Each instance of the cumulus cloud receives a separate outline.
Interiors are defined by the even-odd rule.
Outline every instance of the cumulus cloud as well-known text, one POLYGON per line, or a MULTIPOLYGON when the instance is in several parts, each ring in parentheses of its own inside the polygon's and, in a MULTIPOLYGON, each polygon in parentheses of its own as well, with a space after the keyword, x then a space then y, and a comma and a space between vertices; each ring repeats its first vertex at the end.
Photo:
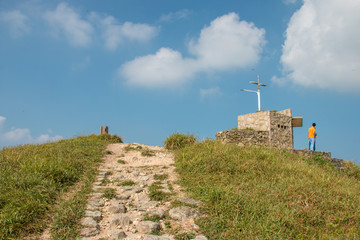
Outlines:
POLYGON ((11 35, 15 37, 19 37, 26 33, 30 32, 30 28, 27 23, 28 19, 28 17, 26 16, 21 12, 17 10, 13 10, 15 11, 1 12, 0 15, 0 20, 7 24, 10 30, 11 35))
POLYGON ((74 10, 65 3, 60 3, 54 11, 47 11, 44 16, 45 20, 49 23, 52 28, 53 32, 57 35, 60 33, 64 34, 69 41, 72 45, 81 47, 88 46, 91 42, 91 37, 93 33, 94 29, 90 23, 82 19, 80 15, 74 10))
POLYGON ((160 21, 168 22, 176 20, 185 19, 191 14, 191 11, 187 9, 183 9, 175 12, 171 12, 168 14, 162 15, 160 19, 160 21))
POLYGON ((286 31, 286 39, 283 48, 283 53, 281 59, 281 63, 283 67, 284 76, 280 77, 273 76, 274 81, 285 83, 289 81, 307 87, 314 87, 332 89, 343 91, 360 91, 359 73, 360 65, 360 33, 358 29, 360 21, 360 2, 357 0, 304 0, 304 4, 292 17, 286 31))
POLYGON ((226 15, 219 17, 211 22, 210 26, 204 28, 201 32, 199 39, 190 43, 190 52, 196 56, 200 65, 200 68, 214 70, 225 70, 236 67, 246 67, 253 64, 259 60, 262 49, 265 42, 264 38, 265 30, 256 28, 253 23, 249 23, 245 21, 240 21, 239 17, 236 13, 231 13, 226 15))
POLYGON ((43 143, 62 140, 64 138, 61 136, 56 136, 52 137, 47 134, 40 135, 39 137, 35 138, 32 137, 29 129, 27 128, 17 128, 13 127, 8 131, 3 131, 6 118, 2 116, 0 116, 0 146, 10 146, 22 144, 37 143, 43 143))
POLYGON ((101 24, 103 29, 103 35, 102 35, 105 40, 105 47, 110 50, 115 50, 118 46, 123 40, 123 39, 134 40, 138 41, 145 42, 153 38, 157 34, 158 30, 156 27, 151 26, 147 24, 137 24, 129 22, 126 22, 122 24, 118 24, 113 16, 109 16, 101 20, 101 24))
POLYGON ((211 21, 211 25, 203 28, 198 39, 194 40, 189 43, 189 52, 194 56, 191 58, 184 58, 180 52, 169 48, 161 48, 156 54, 139 57, 122 65, 119 69, 119 76, 124 77, 129 84, 151 88, 164 87, 176 87, 193 78, 197 73, 220 70, 227 70, 237 68, 244 68, 254 64, 259 60, 263 45, 265 44, 265 30, 257 28, 253 23, 249 23, 245 21, 240 21, 239 16, 233 12, 211 21))
POLYGON ((161 48, 156 54, 144 56, 123 64, 118 73, 122 75, 127 79, 129 84, 151 88, 173 87, 178 86, 189 79, 195 71, 193 67, 193 59, 184 59, 180 53, 168 48, 161 48))

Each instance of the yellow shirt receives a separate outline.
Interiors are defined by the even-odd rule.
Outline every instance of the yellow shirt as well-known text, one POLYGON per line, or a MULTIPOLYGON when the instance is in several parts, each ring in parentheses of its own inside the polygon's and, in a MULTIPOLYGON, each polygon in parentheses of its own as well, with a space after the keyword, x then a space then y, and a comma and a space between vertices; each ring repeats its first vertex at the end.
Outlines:
POLYGON ((313 127, 309 128, 308 134, 308 138, 315 138, 316 136, 315 129, 316 128, 313 127))

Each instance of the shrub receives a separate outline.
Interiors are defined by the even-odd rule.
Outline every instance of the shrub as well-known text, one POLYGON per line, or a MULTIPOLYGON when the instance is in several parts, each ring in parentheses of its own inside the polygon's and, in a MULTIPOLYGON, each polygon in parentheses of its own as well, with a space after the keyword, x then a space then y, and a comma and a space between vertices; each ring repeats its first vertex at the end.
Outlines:
POLYGON ((114 143, 123 143, 122 138, 120 136, 107 134, 102 134, 98 136, 103 140, 106 140, 107 142, 114 143))
POLYGON ((165 148, 169 150, 173 150, 180 149, 193 144, 196 143, 197 139, 193 134, 189 135, 177 133, 175 133, 170 136, 164 141, 165 148))

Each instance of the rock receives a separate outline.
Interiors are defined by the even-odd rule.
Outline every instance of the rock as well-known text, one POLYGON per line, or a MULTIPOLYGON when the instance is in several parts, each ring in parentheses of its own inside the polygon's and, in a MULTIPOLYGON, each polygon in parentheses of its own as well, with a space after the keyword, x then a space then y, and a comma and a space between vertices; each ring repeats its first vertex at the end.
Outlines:
POLYGON ((164 218, 165 214, 165 212, 161 209, 155 209, 151 210, 148 210, 147 213, 148 215, 153 216, 155 215, 161 217, 159 218, 164 218))
POLYGON ((143 187, 137 187, 134 189, 135 193, 139 193, 145 190, 144 189, 143 187))
POLYGON ((80 235, 85 237, 89 237, 98 235, 101 232, 96 228, 84 228, 80 230, 80 235))
POLYGON ((98 224, 93 218, 89 217, 84 217, 86 218, 82 218, 81 221, 81 225, 82 225, 89 228, 95 228, 99 229, 99 225, 98 224))
POLYGON ((111 220, 111 221, 114 225, 121 226, 127 226, 131 224, 132 223, 131 219, 127 216, 123 214, 120 214, 113 216, 111 220))
POLYGON ((190 240, 207 240, 207 238, 203 235, 199 235, 197 236, 193 239, 190 240))
POLYGON ((129 199, 131 195, 129 194, 119 194, 121 195, 117 195, 116 198, 118 200, 128 200, 129 199))
POLYGON ((140 176, 139 179, 141 181, 148 181, 149 179, 149 177, 147 176, 140 176))
POLYGON ((142 202, 146 202, 150 201, 150 199, 148 195, 149 194, 143 193, 139 194, 137 194, 136 198, 137 200, 142 202))
POLYGON ((181 197, 177 199, 178 201, 188 204, 198 205, 197 206, 202 204, 202 202, 200 201, 189 198, 183 197, 181 197))
MULTIPOLYGON (((124 186, 121 188, 125 191, 132 191, 134 188, 135 187, 129 186, 124 186)), ((120 184, 121 184, 121 183, 120 182, 120 184)))
POLYGON ((154 235, 145 235, 144 240, 172 240, 175 239, 171 236, 167 235, 160 236, 154 235))
POLYGON ((155 201, 148 201, 150 202, 144 201, 134 201, 136 202, 132 202, 137 206, 138 210, 142 211, 146 211, 152 208, 154 208, 158 206, 159 202, 155 201))
POLYGON ((117 173, 113 175, 113 178, 117 179, 121 179, 124 178, 124 175, 120 173, 117 173))
POLYGON ((139 223, 138 223, 136 227, 137 230, 141 233, 147 234, 155 232, 160 230, 160 225, 158 223, 150 221, 143 221, 139 223))
POLYGON ((123 205, 120 201, 116 200, 112 200, 111 202, 110 200, 110 205, 108 209, 111 213, 126 213, 127 210, 124 204, 123 205))
POLYGON ((182 207, 177 207, 170 210, 169 213, 170 217, 174 219, 181 220, 185 220, 198 217, 199 215, 199 211, 196 209, 185 206, 180 206, 182 207))
POLYGON ((115 230, 111 232, 111 236, 115 239, 117 240, 120 239, 125 239, 127 236, 124 231, 119 230, 115 230))
POLYGON ((88 204, 96 207, 103 207, 105 203, 106 202, 102 199, 89 199, 88 202, 88 204))
POLYGON ((160 192, 164 192, 162 193, 168 194, 173 193, 168 189, 159 189, 160 192))
POLYGON ((100 221, 102 219, 102 215, 100 211, 87 211, 89 210, 85 211, 85 217, 90 217, 94 219, 96 221, 100 221))

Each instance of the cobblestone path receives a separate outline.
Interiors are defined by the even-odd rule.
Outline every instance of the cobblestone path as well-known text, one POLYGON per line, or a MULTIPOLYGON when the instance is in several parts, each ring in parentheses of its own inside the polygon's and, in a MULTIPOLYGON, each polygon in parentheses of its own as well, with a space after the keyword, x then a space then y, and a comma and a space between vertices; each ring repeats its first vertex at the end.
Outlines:
POLYGON ((148 240, 188 239, 205 240, 208 239, 201 234, 199 227, 195 224, 194 219, 201 216, 198 208, 201 202, 185 197, 176 183, 176 176, 173 165, 174 161, 173 155, 162 148, 136 144, 123 144, 109 144, 104 161, 100 168, 100 172, 96 181, 93 186, 93 193, 89 194, 87 209, 81 223, 83 227, 80 232, 83 240, 143 239, 148 240))

